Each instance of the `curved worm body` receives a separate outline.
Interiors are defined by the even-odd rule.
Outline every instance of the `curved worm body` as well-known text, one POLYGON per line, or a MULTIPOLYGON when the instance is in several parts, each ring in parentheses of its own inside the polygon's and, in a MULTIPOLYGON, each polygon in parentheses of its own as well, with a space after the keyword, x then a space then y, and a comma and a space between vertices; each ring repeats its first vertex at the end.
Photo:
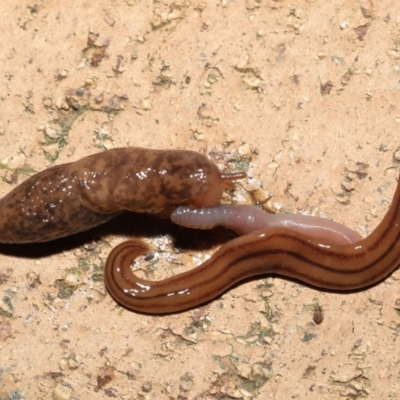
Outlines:
POLYGON ((0 200, 0 243, 11 243, 45 242, 92 228, 105 222, 122 212, 127 211, 156 214, 180 205, 187 205, 211 207, 219 203, 226 182, 245 177, 244 173, 222 174, 216 165, 204 156, 196 152, 176 150, 156 150, 128 147, 106 151, 86 157, 78 161, 52 167, 29 178, 0 200))
POLYGON ((390 208, 378 227, 367 238, 348 244, 333 243, 289 229, 281 227, 266 228, 234 239, 225 244, 208 260, 196 268, 161 281, 154 282, 136 278, 131 269, 131 262, 138 255, 149 251, 148 245, 134 239, 123 243, 112 250, 106 264, 106 284, 109 291, 116 301, 131 310, 160 314, 177 312, 197 306, 218 296, 236 283, 250 277, 271 273, 297 279, 319 288, 346 291, 367 287, 385 278, 397 268, 400 262, 400 179, 390 208))
POLYGON ((295 214, 271 214, 266 212, 255 206, 243 205, 227 205, 223 204, 212 208, 195 208, 187 206, 179 206, 171 215, 171 221, 184 227, 199 229, 210 229, 216 226, 223 226, 233 230, 240 235, 248 234, 256 231, 262 229, 278 227, 282 227, 306 234, 324 240, 335 243, 352 243, 361 240, 361 236, 356 232, 349 228, 343 225, 325 218, 295 214))

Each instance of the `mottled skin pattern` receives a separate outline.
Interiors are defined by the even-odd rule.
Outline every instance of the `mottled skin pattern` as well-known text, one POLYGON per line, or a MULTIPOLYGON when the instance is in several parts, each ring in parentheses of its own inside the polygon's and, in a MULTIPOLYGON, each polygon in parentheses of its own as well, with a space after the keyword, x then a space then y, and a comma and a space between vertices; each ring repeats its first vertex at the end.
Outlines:
POLYGON ((75 162, 52 167, 31 177, 0 200, 0 243, 24 243, 48 241, 89 229, 105 222, 124 211, 155 214, 179 205, 193 205, 199 207, 212 207, 218 203, 222 195, 224 179, 238 179, 235 177, 223 176, 216 165, 201 154, 192 151, 170 150, 155 150, 140 148, 120 148, 89 156, 75 162))

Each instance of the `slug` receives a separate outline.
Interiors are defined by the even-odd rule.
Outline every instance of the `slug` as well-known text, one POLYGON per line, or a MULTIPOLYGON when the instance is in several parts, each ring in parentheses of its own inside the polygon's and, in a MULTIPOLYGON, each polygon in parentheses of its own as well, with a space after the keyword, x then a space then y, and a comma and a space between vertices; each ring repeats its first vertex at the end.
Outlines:
POLYGON ((186 227, 200 229, 210 229, 216 226, 223 226, 235 231, 240 235, 244 235, 262 229, 277 227, 283 227, 316 237, 320 239, 335 243, 351 243, 361 240, 361 236, 356 232, 346 226, 325 218, 294 214, 271 214, 266 212, 255 206, 243 205, 219 205, 212 208, 195 208, 188 206, 180 206, 172 212, 171 217, 172 222, 186 227))
POLYGON ((0 200, 0 243, 22 243, 45 242, 83 231, 104 223, 124 211, 130 211, 138 213, 160 214, 180 205, 191 205, 197 207, 212 207, 219 203, 225 185, 233 180, 244 178, 246 174, 241 172, 229 174, 222 173, 215 164, 206 157, 193 151, 171 150, 156 150, 141 148, 128 147, 109 150, 83 158, 77 161, 52 167, 36 174, 25 181, 0 200))
POLYGON ((275 274, 299 280, 317 288, 341 291, 347 291, 369 287, 385 278, 397 268, 400 262, 400 178, 391 205, 381 222, 369 236, 351 243, 335 243, 285 227, 269 227, 235 238, 221 247, 206 261, 194 269, 160 281, 150 281, 138 278, 131 270, 131 262, 137 256, 149 252, 149 245, 139 240, 130 240, 121 244, 112 250, 106 262, 106 285, 113 298, 128 309, 149 314, 161 314, 178 312, 198 306, 215 298, 236 283, 250 277, 267 274, 275 274))

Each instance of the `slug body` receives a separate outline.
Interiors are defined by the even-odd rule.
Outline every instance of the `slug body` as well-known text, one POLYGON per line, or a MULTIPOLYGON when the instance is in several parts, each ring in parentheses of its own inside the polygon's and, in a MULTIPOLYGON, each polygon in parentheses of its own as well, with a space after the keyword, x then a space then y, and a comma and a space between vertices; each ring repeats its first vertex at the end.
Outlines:
POLYGON ((226 182, 244 177, 245 173, 229 174, 222 174, 216 165, 206 157, 196 152, 176 150, 156 150, 128 147, 106 151, 86 157, 78 161, 52 167, 29 178, 0 200, 0 243, 18 243, 45 242, 92 228, 109 220, 124 211, 157 214, 180 205, 192 205, 198 207, 212 207, 219 203, 226 182))
POLYGON ((385 278, 397 268, 400 262, 400 179, 391 205, 386 215, 374 231, 366 238, 347 244, 334 243, 284 227, 269 227, 234 239, 225 244, 204 263, 189 271, 161 281, 154 282, 137 278, 130 268, 132 260, 137 256, 150 251, 146 244, 137 240, 130 240, 114 248, 108 258, 105 271, 107 288, 116 301, 129 309, 146 313, 155 313, 160 314, 177 312, 197 306, 217 297, 234 284, 247 278, 264 274, 274 274, 294 278, 319 288, 346 291, 367 287, 385 278))

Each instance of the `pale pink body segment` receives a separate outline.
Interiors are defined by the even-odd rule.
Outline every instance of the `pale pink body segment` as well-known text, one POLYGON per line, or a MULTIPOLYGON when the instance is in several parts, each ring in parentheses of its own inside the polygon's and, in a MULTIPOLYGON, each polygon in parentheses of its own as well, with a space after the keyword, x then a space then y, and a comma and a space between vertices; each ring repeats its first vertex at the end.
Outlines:
POLYGON ((187 206, 178 207, 171 215, 171 220, 175 223, 185 227, 197 229, 210 229, 216 226, 223 226, 233 230, 240 235, 248 234, 263 229, 280 227, 289 229, 328 241, 334 243, 353 243, 361 240, 361 236, 356 232, 346 226, 325 218, 298 214, 271 214, 266 212, 255 206, 245 205, 220 205, 212 208, 195 208, 187 206))

